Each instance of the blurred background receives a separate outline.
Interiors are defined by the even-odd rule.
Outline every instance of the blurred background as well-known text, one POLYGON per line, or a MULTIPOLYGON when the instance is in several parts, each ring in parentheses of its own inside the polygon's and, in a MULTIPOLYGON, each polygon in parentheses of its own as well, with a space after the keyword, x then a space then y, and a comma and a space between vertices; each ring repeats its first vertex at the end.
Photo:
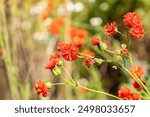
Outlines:
MULTIPOLYGON (((50 91, 50 96, 47 98, 38 97, 34 88, 34 83, 39 79, 43 79, 44 81, 61 82, 59 78, 54 78, 49 70, 44 69, 44 67, 52 53, 56 50, 56 46, 59 41, 63 41, 68 43, 73 41, 69 34, 70 27, 75 27, 83 29, 88 32, 88 36, 86 37, 84 45, 80 47, 80 52, 87 50, 94 52, 96 56, 101 56, 105 58, 113 58, 104 53, 100 53, 97 49, 92 47, 90 43, 91 36, 99 36, 108 46, 109 50, 114 50, 120 48, 120 43, 124 42, 123 38, 119 35, 117 35, 112 39, 103 35, 103 28, 106 23, 116 21, 118 29, 124 34, 128 33, 122 21, 122 18, 125 13, 131 11, 135 12, 141 15, 143 19, 143 23, 145 30, 145 37, 140 41, 132 40, 131 48, 134 61, 134 64, 143 66, 145 70, 145 78, 147 85, 150 89, 150 32, 150 0, 0 0, 0 93, 0 99, 74 99, 93 99, 97 100, 104 99, 108 99, 110 98, 103 95, 87 92, 81 89, 74 89, 68 86, 55 86, 50 91), (53 21, 59 17, 63 18, 64 25, 59 27, 52 26, 53 21)), ((118 88, 123 85, 131 85, 131 78, 118 69, 112 69, 112 64, 105 63, 101 65, 93 65, 89 70, 82 64, 84 60, 78 60, 71 62, 64 62, 66 68, 73 77, 84 85, 98 90, 105 91, 112 94, 117 95, 118 88)))

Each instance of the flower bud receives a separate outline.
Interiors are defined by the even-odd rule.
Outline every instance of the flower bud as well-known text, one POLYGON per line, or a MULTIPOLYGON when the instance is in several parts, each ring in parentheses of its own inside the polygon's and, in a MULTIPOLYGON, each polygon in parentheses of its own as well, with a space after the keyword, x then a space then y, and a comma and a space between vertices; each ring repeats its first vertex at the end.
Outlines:
POLYGON ((95 58, 94 57, 94 61, 99 64, 103 64, 101 63, 105 61, 106 60, 95 58))
POLYGON ((105 51, 107 49, 107 45, 104 43, 100 43, 100 47, 102 51, 105 51))
POLYGON ((123 49, 127 48, 127 45, 125 44, 121 44, 121 46, 123 49))
POLYGON ((55 67, 52 71, 53 75, 57 77, 58 76, 60 76, 61 72, 61 70, 57 67, 55 67))
POLYGON ((59 65, 59 67, 63 65, 63 63, 60 59, 57 65, 58 67, 59 65))
POLYGON ((52 86, 51 82, 47 82, 46 85, 48 89, 52 88, 52 86))
POLYGON ((121 51, 120 50, 116 50, 116 55, 120 55, 121 53, 121 51))

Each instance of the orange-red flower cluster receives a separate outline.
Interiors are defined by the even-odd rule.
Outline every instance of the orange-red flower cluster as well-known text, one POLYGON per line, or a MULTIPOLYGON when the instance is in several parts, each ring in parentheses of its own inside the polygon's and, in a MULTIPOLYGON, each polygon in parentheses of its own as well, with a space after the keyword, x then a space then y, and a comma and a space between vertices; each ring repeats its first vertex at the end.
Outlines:
POLYGON ((61 53, 57 52, 55 53, 52 55, 51 55, 49 60, 45 67, 45 69, 50 69, 50 70, 54 69, 56 65, 57 65, 59 61, 60 54, 61 53))
POLYGON ((74 44, 73 43, 67 44, 60 42, 57 47, 57 48, 61 53, 62 56, 65 60, 70 61, 77 59, 78 55, 78 51, 79 51, 78 47, 74 44))
POLYGON ((141 39, 144 35, 145 31, 144 33, 144 29, 142 25, 142 20, 141 15, 140 17, 137 13, 130 12, 126 13, 123 17, 123 20, 126 26, 132 27, 131 28, 129 32, 131 36, 137 39, 141 39))
POLYGON ((41 15, 41 19, 44 20, 47 18, 48 18, 48 17, 52 12, 53 2, 51 1, 49 1, 46 6, 46 7, 42 13, 41 15))
POLYGON ((118 95, 121 99, 126 100, 140 100, 141 98, 140 94, 138 93, 133 93, 128 87, 124 86, 125 87, 121 87, 118 92, 118 95))
POLYGON ((70 34, 73 39, 74 42, 76 46, 80 47, 84 45, 85 43, 85 39, 87 38, 88 34, 88 32, 86 30, 78 28, 72 27, 70 31, 70 34))
POLYGON ((40 95, 44 96, 42 97, 47 97, 48 95, 48 89, 46 85, 43 81, 44 80, 38 80, 35 84, 35 89, 37 90, 37 94, 40 95))
POLYGON ((141 15, 140 17, 137 13, 129 12, 127 13, 123 16, 123 20, 126 26, 132 27, 136 25, 141 25, 142 24, 142 20, 141 15))
POLYGON ((132 75, 136 75, 139 79, 140 78, 144 75, 144 70, 140 65, 138 66, 132 66, 134 67, 129 69, 129 70, 132 75))
POLYGON ((50 25, 49 28, 49 30, 52 34, 57 35, 60 33, 60 27, 64 25, 64 21, 62 17, 57 17, 59 18, 54 19, 50 25))
POLYGON ((113 22, 109 24, 108 22, 104 27, 104 34, 109 36, 113 36, 116 32, 117 29, 116 24, 117 23, 113 22))

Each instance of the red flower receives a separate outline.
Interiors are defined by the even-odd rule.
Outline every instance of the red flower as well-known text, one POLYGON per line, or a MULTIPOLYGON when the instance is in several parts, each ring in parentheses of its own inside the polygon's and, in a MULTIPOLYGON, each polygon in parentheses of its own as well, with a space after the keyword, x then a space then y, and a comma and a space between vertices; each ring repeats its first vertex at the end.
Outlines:
MULTIPOLYGON (((143 87, 140 85, 135 81, 133 81, 132 84, 135 89, 139 90, 143 90, 143 87)), ((143 83, 144 85, 145 83, 145 82, 141 80, 143 83)))
POLYGON ((85 39, 87 38, 88 34, 88 32, 86 30, 74 27, 72 27, 70 31, 70 34, 73 39, 74 44, 79 47, 83 46, 85 43, 85 39))
POLYGON ((89 56, 94 57, 95 55, 95 53, 88 50, 84 50, 80 53, 84 54, 82 56, 85 58, 89 58, 88 56, 89 56), (85 55, 89 55, 87 56, 85 55))
POLYGON ((0 57, 2 55, 3 51, 2 47, 1 49, 0 47, 0 57))
POLYGON ((51 55, 49 60, 55 59, 59 59, 60 55, 60 52, 55 52, 55 53, 51 55))
POLYGON ((125 48, 121 51, 123 55, 124 55, 128 54, 128 50, 125 48))
POLYGON ((140 100, 141 99, 141 95, 138 93, 133 93, 131 96, 131 100, 140 100))
POLYGON ((88 32, 86 30, 74 27, 72 27, 70 31, 71 38, 72 37, 76 37, 83 38, 87 38, 88 34, 88 32))
POLYGON ((64 48, 65 44, 66 43, 60 42, 57 44, 57 50, 60 51, 64 48))
POLYGON ((44 96, 42 97, 47 97, 48 95, 48 89, 46 85, 42 80, 38 80, 35 84, 35 89, 37 90, 37 94, 40 95, 44 96))
POLYGON ((139 93, 132 93, 132 92, 128 87, 124 86, 125 87, 121 87, 118 92, 118 95, 121 99, 126 100, 140 100, 141 98, 141 97, 139 93))
POLYGON ((59 60, 60 53, 58 52, 56 53, 55 53, 52 55, 51 55, 49 60, 45 67, 45 69, 50 69, 50 70, 54 69, 57 64, 58 64, 59 60))
POLYGON ((64 26, 64 22, 62 17, 57 17, 59 18, 54 19, 49 27, 50 32, 55 35, 58 35, 60 32, 60 28, 63 24, 64 26))
POLYGON ((145 32, 144 33, 144 28, 143 27, 139 25, 136 25, 132 27, 129 32, 133 38, 140 39, 143 37, 145 32))
POLYGON ((75 46, 75 44, 64 44, 60 51, 61 51, 61 53, 64 59, 68 61, 71 61, 77 59, 78 55, 78 49, 79 51, 78 47, 75 46))
POLYGON ((85 39, 84 38, 74 37, 73 40, 74 40, 74 44, 78 47, 80 47, 84 45, 85 43, 85 39))
POLYGON ((52 12, 53 2, 49 1, 47 4, 46 8, 44 10, 41 15, 42 20, 45 20, 52 12))
POLYGON ((140 66, 134 66, 133 68, 129 68, 131 69, 129 70, 132 75, 134 75, 134 74, 139 78, 141 78, 144 74, 144 69, 140 66), (134 73, 133 71, 134 69, 134 73))
POLYGON ((85 67, 86 65, 89 69, 94 62, 93 59, 90 58, 86 58, 84 61, 85 67))
POLYGON ((126 26, 132 27, 136 25, 142 25, 142 20, 141 16, 138 15, 138 14, 131 12, 126 13, 123 17, 123 20, 126 26))
POLYGON ((57 35, 61 32, 60 31, 59 25, 58 25, 54 23, 53 23, 49 26, 49 30, 52 34, 57 35))
POLYGON ((100 39, 97 37, 92 37, 91 42, 93 46, 99 45, 100 43, 100 39))
POLYGON ((124 86, 125 87, 121 87, 118 92, 118 95, 121 99, 126 100, 130 100, 131 98, 132 92, 128 87, 124 86))
POLYGON ((109 24, 108 22, 104 27, 104 33, 109 36, 113 36, 116 32, 117 28, 115 22, 109 24))
POLYGON ((87 31, 83 29, 79 29, 78 32, 78 37, 81 38, 87 38, 88 34, 88 32, 87 31))

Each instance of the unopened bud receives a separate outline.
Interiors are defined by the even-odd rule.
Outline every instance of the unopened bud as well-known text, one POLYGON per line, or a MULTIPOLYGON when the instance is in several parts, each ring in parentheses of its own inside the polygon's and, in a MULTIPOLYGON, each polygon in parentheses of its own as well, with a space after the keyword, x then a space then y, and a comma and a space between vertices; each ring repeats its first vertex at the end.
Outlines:
POLYGON ((52 88, 52 84, 49 82, 47 82, 46 85, 48 89, 52 88))
POLYGON ((121 44, 121 46, 123 49, 127 48, 127 45, 125 44, 121 44))
POLYGON ((102 51, 105 51, 107 49, 107 45, 104 43, 100 43, 100 47, 102 51))
POLYGON ((63 63, 60 59, 57 65, 58 66, 62 66, 63 64, 63 63))
POLYGON ((57 67, 53 69, 52 72, 54 76, 60 76, 61 74, 61 70, 57 67))
POLYGON ((120 55, 121 53, 121 51, 120 50, 116 50, 116 55, 120 55))
POLYGON ((99 64, 103 64, 101 63, 105 61, 106 60, 95 58, 94 57, 94 61, 99 64))

